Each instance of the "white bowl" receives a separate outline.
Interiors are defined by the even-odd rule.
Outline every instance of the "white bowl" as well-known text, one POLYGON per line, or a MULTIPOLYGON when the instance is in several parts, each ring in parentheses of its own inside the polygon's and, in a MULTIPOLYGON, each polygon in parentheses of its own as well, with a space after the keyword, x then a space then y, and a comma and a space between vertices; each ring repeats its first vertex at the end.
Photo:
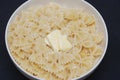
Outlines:
POLYGON ((79 8, 82 7, 87 10, 89 11, 87 12, 93 13, 97 19, 97 21, 98 23, 96 24, 100 25, 99 30, 103 32, 104 36, 105 36, 104 41, 103 50, 104 48, 102 56, 100 58, 94 67, 80 77, 78 78, 72 79, 74 80, 78 79, 81 80, 85 79, 87 77, 95 70, 102 60, 105 54, 107 48, 108 42, 108 35, 106 25, 102 17, 98 11, 90 4, 87 2, 83 0, 29 0, 27 1, 20 6, 12 15, 9 20, 6 28, 5 39, 7 49, 10 57, 17 68, 21 73, 27 77, 32 80, 44 80, 39 78, 38 78, 32 75, 20 67, 20 65, 18 65, 12 56, 9 49, 8 44, 7 36, 8 34, 8 28, 11 23, 14 19, 17 14, 18 14, 23 10, 32 5, 42 5, 46 4, 50 2, 55 2, 62 5, 69 7, 79 8))

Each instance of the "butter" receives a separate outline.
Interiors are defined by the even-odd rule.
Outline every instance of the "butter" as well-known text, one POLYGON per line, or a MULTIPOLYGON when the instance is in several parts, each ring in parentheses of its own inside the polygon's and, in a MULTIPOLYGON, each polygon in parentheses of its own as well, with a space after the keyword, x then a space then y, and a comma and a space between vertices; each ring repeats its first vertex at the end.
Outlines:
POLYGON ((59 41, 60 31, 58 30, 56 30, 47 35, 47 40, 46 38, 47 42, 46 44, 47 44, 52 47, 55 51, 58 51, 59 49, 59 41))
POLYGON ((69 42, 66 35, 64 35, 59 38, 59 42, 60 50, 66 51, 67 50, 71 49, 72 47, 71 43, 69 42))
POLYGON ((71 49, 72 47, 71 43, 69 42, 66 35, 62 35, 60 32, 60 30, 56 30, 47 35, 47 37, 45 39, 45 43, 53 48, 54 51, 65 51, 71 49))

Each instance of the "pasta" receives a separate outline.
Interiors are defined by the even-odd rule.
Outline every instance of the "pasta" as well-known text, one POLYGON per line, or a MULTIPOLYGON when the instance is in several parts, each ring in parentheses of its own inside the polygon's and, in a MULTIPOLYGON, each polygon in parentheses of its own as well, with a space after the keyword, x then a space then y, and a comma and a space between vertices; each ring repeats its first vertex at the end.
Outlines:
MULTIPOLYGON (((16 17, 10 26, 8 30, 8 42, 10 50, 11 53, 16 62, 25 70, 29 73, 36 77, 45 79, 46 80, 70 80, 74 78, 80 77, 83 73, 84 74, 92 68, 95 64, 102 54, 102 50, 101 44, 104 38, 103 34, 97 28, 97 23, 96 19, 93 14, 91 14, 87 12, 82 12, 82 10, 74 8, 61 7, 59 4, 53 3, 49 3, 49 4, 42 6, 36 5, 38 6, 32 6, 25 10, 24 10, 18 15, 16 17), (67 37, 66 41, 69 41, 72 46, 70 49, 64 50, 63 51, 58 49, 58 51, 54 51, 53 47, 49 45, 51 44, 50 43, 48 39, 48 44, 45 43, 46 36, 52 32, 52 31, 57 30, 61 31, 61 34, 66 36, 67 37)), ((56 43, 57 47, 59 48, 59 44, 56 43)), ((58 40, 57 38, 56 41, 58 40)))

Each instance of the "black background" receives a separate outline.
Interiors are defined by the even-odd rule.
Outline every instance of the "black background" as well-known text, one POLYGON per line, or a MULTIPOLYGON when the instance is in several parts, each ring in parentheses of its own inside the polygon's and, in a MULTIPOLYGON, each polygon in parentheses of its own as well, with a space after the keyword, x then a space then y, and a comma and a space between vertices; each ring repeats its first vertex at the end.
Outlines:
MULTIPOLYGON (((97 8, 98 11, 100 12, 104 19, 106 23, 108 29, 109 37, 109 43, 107 51, 105 56, 102 62, 93 74, 85 80, 120 80, 120 30, 119 32, 120 28, 120 0, 85 0, 87 1, 97 8)), ((8 54, 6 49, 5 42, 4 38, 6 25, 8 21, 8 20, 17 7, 19 7, 22 3, 26 1, 27 0, 0 0, 0 80, 29 80, 21 74, 16 68, 13 64, 8 54)))

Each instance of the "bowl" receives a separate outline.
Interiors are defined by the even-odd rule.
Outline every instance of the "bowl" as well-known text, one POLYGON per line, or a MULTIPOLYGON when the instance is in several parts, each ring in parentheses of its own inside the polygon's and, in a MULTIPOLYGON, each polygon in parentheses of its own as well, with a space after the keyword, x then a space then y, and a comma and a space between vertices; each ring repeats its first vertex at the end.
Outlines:
POLYGON ((105 39, 104 37, 103 43, 105 43, 101 46, 103 46, 103 52, 100 58, 97 62, 94 67, 93 67, 87 72, 80 77, 72 79, 74 80, 78 80, 76 79, 82 80, 88 77, 98 66, 103 59, 103 58, 105 55, 108 43, 108 35, 106 25, 102 17, 98 11, 90 4, 86 1, 82 0, 74 0, 76 1, 72 0, 29 0, 25 2, 19 7, 17 9, 12 15, 9 20, 7 24, 5 35, 5 39, 6 45, 8 52, 9 55, 12 61, 15 65, 16 67, 23 75, 32 80, 44 80, 39 78, 38 78, 32 75, 20 67, 14 59, 11 54, 9 49, 7 37, 8 35, 8 28, 9 26, 12 22, 16 15, 17 15, 23 10, 30 6, 35 5, 42 5, 46 4, 50 2, 54 2, 59 4, 65 6, 73 8, 74 6, 74 8, 78 8, 82 7, 87 10, 89 10, 87 11, 94 14, 96 18, 98 23, 96 24, 101 25, 99 28, 99 30, 103 32, 105 39))

